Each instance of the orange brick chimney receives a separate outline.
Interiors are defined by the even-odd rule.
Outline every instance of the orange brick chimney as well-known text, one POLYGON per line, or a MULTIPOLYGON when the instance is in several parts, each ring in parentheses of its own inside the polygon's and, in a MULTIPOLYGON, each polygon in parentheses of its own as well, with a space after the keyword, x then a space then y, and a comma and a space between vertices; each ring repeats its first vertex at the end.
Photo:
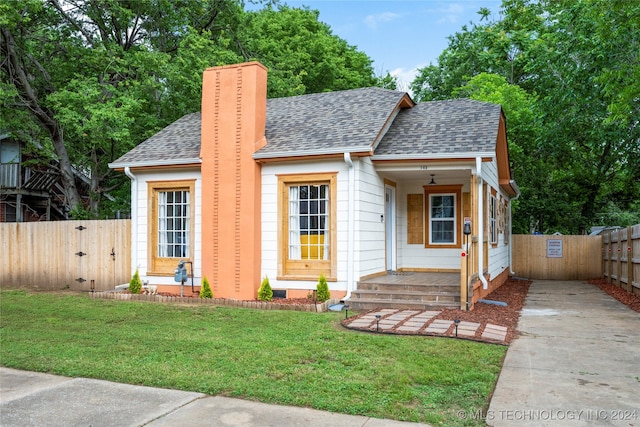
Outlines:
POLYGON ((202 272, 212 285, 215 297, 243 299, 256 299, 261 277, 261 168, 252 158, 253 152, 265 145, 267 70, 262 64, 255 62, 210 68, 204 71, 202 93, 201 158, 202 194, 202 272))

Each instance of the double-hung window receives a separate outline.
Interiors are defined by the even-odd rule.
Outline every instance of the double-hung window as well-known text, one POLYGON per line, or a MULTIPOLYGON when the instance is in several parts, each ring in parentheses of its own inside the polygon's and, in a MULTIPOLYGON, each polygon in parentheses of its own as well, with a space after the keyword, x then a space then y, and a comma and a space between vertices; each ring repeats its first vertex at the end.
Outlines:
POLYGON ((460 246, 461 222, 461 186, 425 186, 425 197, 427 208, 425 211, 426 233, 426 246, 429 247, 451 248, 460 246))
POLYGON ((193 255, 193 216, 194 180, 187 181, 148 182, 148 189, 150 196, 149 223, 151 228, 150 251, 150 271, 157 274, 172 274, 180 260, 190 260, 193 255))
POLYGON ((455 210, 456 202, 456 198, 454 194, 436 194, 430 196, 430 237, 430 244, 454 244, 456 235, 456 215, 455 210))
POLYGON ((279 176, 280 195, 279 206, 282 217, 279 243, 280 249, 279 276, 283 278, 317 279, 318 274, 324 274, 328 278, 335 277, 335 264, 336 258, 335 247, 335 208, 336 178, 335 174, 312 174, 314 175, 279 176))

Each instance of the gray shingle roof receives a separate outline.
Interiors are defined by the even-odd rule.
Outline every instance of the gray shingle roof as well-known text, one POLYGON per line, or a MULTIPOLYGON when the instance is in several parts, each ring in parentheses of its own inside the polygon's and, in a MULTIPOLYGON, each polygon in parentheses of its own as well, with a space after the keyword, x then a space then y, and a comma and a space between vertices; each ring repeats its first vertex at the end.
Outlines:
POLYGON ((186 115, 169 125, 122 156, 112 163, 112 167, 118 167, 130 165, 159 164, 171 164, 200 162, 201 130, 201 112, 186 115))
POLYGON ((359 89, 313 94, 267 100, 267 114, 266 133, 267 145, 254 154, 255 158, 275 157, 281 155, 311 155, 316 154, 367 151, 372 149, 386 123, 392 115, 400 102, 406 95, 405 93, 373 87, 359 89))
MULTIPOLYGON (((375 147, 374 159, 426 158, 494 153, 501 111, 501 106, 464 99, 428 102, 401 109, 384 136, 380 139, 384 129, 401 101, 405 98, 406 93, 377 88, 358 89, 267 100, 266 146, 255 153, 254 158, 265 158, 368 151, 375 147)), ((201 113, 193 113, 185 116, 165 128, 112 163, 113 167, 199 163, 201 138, 201 113)))
POLYGON ((442 157, 455 154, 494 153, 495 149, 501 112, 501 106, 467 99, 455 99, 417 104, 414 108, 402 110, 375 150, 374 158, 394 158, 411 157, 415 158, 442 157))

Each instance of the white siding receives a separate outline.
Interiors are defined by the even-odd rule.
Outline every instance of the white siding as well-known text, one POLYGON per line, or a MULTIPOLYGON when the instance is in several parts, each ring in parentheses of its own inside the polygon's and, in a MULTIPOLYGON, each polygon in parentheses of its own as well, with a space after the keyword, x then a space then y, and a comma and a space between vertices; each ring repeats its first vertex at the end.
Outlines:
POLYGON ((266 163, 262 165, 262 242, 261 277, 269 277, 271 287, 275 289, 315 289, 317 281, 278 280, 278 222, 281 215, 277 210, 278 175, 289 174, 331 173, 337 172, 337 194, 336 198, 337 220, 337 282, 329 282, 330 290, 346 290, 346 273, 347 269, 346 256, 347 249, 348 191, 348 166, 342 161, 328 160, 326 161, 302 162, 279 164, 266 163))
MULTIPOLYGON (((505 244, 505 233, 510 233, 506 225, 504 231, 498 234, 498 243, 495 248, 489 241, 488 260, 488 271, 491 279, 495 278, 505 270, 509 268, 510 263, 509 254, 509 244, 505 244)), ((483 163, 482 168, 482 175, 488 187, 485 208, 485 220, 488 225, 491 218, 491 213, 489 209, 489 201, 492 189, 497 191, 496 199, 499 204, 501 196, 504 201, 508 200, 508 196, 500 189, 497 168, 497 163, 494 157, 492 162, 483 163)))
POLYGON ((135 174, 137 181, 137 194, 132 194, 132 199, 136 196, 137 206, 136 212, 132 212, 132 221, 135 221, 135 226, 131 228, 137 231, 132 236, 132 248, 137 248, 136 253, 132 254, 132 270, 137 268, 142 280, 149 280, 151 284, 167 284, 178 285, 172 277, 147 275, 149 254, 148 253, 148 240, 151 235, 151 224, 148 224, 148 213, 149 205, 148 182, 155 181, 195 180, 195 206, 191 207, 194 211, 194 235, 193 249, 194 285, 200 286, 201 274, 202 219, 201 212, 201 175, 199 171, 165 171, 163 172, 142 172, 135 174))
MULTIPOLYGON (((300 174, 337 172, 337 260, 337 282, 329 282, 330 290, 347 291, 349 194, 349 167, 343 160, 328 160, 324 161, 290 163, 277 165, 268 163, 262 166, 262 187, 263 191, 262 210, 262 277, 268 276, 272 287, 282 289, 314 289, 316 282, 306 281, 277 280, 278 252, 278 222, 280 214, 277 210, 277 187, 279 174, 300 174)), ((353 256, 355 280, 364 275, 381 272, 385 267, 385 243, 384 224, 381 220, 384 210, 384 181, 379 177, 369 159, 353 159, 354 166, 354 251, 353 256)))
POLYGON ((357 261, 355 267, 355 278, 381 272, 385 270, 385 226, 383 220, 385 206, 384 199, 384 181, 377 173, 369 158, 364 158, 358 162, 354 162, 357 168, 356 181, 356 247, 357 261))

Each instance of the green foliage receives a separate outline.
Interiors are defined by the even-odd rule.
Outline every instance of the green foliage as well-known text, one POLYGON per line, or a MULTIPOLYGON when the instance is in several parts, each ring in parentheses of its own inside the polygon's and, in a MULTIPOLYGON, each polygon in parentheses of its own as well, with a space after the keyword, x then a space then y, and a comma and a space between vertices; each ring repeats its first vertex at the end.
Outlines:
POLYGON ((326 278, 324 274, 319 275, 319 279, 316 287, 317 291, 317 300, 321 302, 324 302, 330 299, 330 293, 328 285, 326 278))
POLYGON ((142 282, 140 278, 137 268, 129 284, 129 292, 132 294, 140 294, 142 289, 142 282))
POLYGON ((271 287, 269 281, 268 277, 264 276, 266 277, 262 280, 261 285, 258 291, 258 299, 262 301, 271 301, 273 297, 273 292, 271 287))
POLYGON ((426 100, 468 97, 502 104, 507 118, 507 132, 515 179, 523 192, 514 204, 513 223, 515 232, 544 232, 583 233, 604 221, 623 221, 634 216, 640 188, 640 128, 634 118, 640 116, 639 78, 640 3, 617 0, 611 2, 562 0, 556 1, 504 0, 499 20, 490 22, 486 10, 480 12, 482 23, 466 25, 449 39, 449 47, 440 55, 437 66, 432 64, 420 70, 411 87, 416 99, 426 100))
POLYGON ((248 51, 254 53, 249 57, 259 61, 269 68, 268 83, 268 94, 270 98, 372 86, 376 83, 371 59, 344 40, 333 34, 329 26, 319 20, 319 11, 281 6, 274 8, 269 6, 256 12, 247 12, 243 27, 243 43, 248 51))
POLYGON ((208 298, 210 299, 213 298, 213 293, 208 280, 205 276, 202 280, 202 284, 199 295, 201 299, 208 298))

